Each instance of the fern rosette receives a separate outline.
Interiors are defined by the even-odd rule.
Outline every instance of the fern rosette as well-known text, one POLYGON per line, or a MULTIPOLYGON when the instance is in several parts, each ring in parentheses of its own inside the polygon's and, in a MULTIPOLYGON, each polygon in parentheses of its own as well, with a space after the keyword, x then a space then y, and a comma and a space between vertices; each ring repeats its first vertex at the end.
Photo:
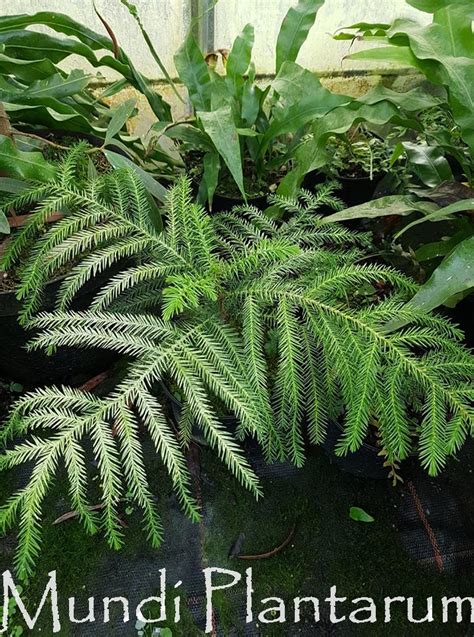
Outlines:
POLYGON ((357 450, 369 434, 371 423, 376 422, 388 461, 401 461, 416 449, 424 467, 434 476, 460 447, 473 428, 472 390, 473 357, 463 345, 461 332, 444 318, 408 308, 406 301, 417 287, 407 277, 388 267, 363 262, 366 237, 325 220, 317 213, 321 204, 339 208, 332 183, 322 187, 315 195, 304 191, 298 201, 271 198, 288 220, 273 221, 255 208, 245 207, 212 217, 193 201, 190 186, 184 177, 171 189, 163 212, 163 231, 154 220, 148 196, 137 175, 125 169, 95 178, 82 187, 74 184, 74 173, 67 161, 53 182, 22 192, 4 205, 37 202, 30 225, 12 241, 5 261, 11 266, 31 243, 18 294, 26 301, 23 318, 39 331, 31 347, 103 347, 132 358, 125 376, 107 396, 99 397, 69 388, 44 388, 25 396, 15 406, 2 434, 8 446, 0 461, 3 469, 34 463, 29 481, 1 508, 0 521, 4 530, 19 521, 19 547, 16 563, 22 573, 30 572, 39 553, 43 502, 62 463, 66 468, 72 504, 88 532, 104 531, 112 548, 119 548, 124 540, 116 508, 128 490, 143 512, 145 528, 153 545, 160 544, 162 532, 143 457, 143 426, 166 467, 184 510, 193 519, 200 517, 185 458, 195 423, 209 444, 243 485, 259 496, 259 482, 237 441, 249 435, 258 440, 269 462, 288 458, 300 466, 304 461, 306 436, 314 444, 321 443, 332 420, 339 419, 344 429, 338 445, 338 454, 357 450), (88 311, 74 312, 67 308, 86 281, 116 263, 124 266, 99 292, 88 311), (172 379, 184 400, 183 416, 175 431, 154 389, 159 381, 172 379), (73 264, 59 292, 57 312, 35 315, 45 280, 64 265, 73 264), (89 475, 85 442, 90 440, 99 470, 103 511, 99 518, 89 508, 89 475), (222 426, 218 404, 236 416, 239 423, 235 437, 222 426), (38 236, 37 231, 51 212, 68 207, 65 217, 38 236), (390 331, 386 324, 394 321, 406 327, 390 331), (369 286, 373 292, 369 297, 359 292, 369 286), (11 446, 12 437, 27 439, 11 446))

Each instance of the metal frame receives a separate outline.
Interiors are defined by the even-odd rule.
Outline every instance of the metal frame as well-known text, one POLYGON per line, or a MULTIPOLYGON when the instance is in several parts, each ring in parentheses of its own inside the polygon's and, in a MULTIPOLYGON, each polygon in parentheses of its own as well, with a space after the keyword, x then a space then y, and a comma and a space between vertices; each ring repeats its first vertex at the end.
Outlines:
POLYGON ((190 0, 191 8, 191 22, 194 33, 204 54, 215 51, 215 0, 190 0))

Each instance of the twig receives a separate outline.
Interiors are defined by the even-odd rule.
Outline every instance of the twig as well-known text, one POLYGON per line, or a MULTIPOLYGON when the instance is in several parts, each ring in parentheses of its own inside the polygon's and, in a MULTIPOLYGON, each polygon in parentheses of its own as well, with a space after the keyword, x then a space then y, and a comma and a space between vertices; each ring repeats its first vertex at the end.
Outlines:
POLYGON ((414 483, 410 481, 407 483, 408 489, 412 498, 418 515, 424 528, 433 551, 434 561, 439 572, 444 572, 444 561, 436 535, 429 522, 426 515, 422 504, 415 487, 414 483))
POLYGON ((12 138, 12 133, 9 118, 7 113, 2 102, 0 102, 0 134, 12 138))
MULTIPOLYGON (((80 514, 74 510, 66 513, 57 518, 52 524, 57 525, 69 520, 76 518, 80 514)), ((103 509, 105 505, 103 504, 96 504, 98 505, 88 506, 87 509, 91 512, 103 509)))
POLYGON ((80 389, 83 391, 91 392, 98 386, 104 382, 109 376, 109 371, 106 371, 99 374, 89 380, 82 385, 81 385, 80 389))
MULTIPOLYGON (((13 210, 9 211, 13 218, 9 218, 8 221, 10 228, 16 228, 24 226, 28 221, 31 215, 30 214, 20 215, 15 215, 13 210)), ((63 218, 63 213, 58 212, 50 215, 45 221, 45 223, 52 223, 63 218)))
POLYGON ((296 531, 296 523, 294 523, 292 528, 289 534, 286 538, 280 545, 268 552, 260 554, 242 555, 237 555, 236 558, 243 560, 254 560, 267 559, 273 557, 279 553, 290 543, 294 536, 296 531))
POLYGON ((95 0, 93 3, 94 10, 97 16, 103 25, 111 39, 113 46, 113 53, 116 60, 119 60, 120 54, 120 49, 117 38, 111 27, 99 12, 96 5, 95 0))
POLYGON ((39 140, 44 143, 52 146, 61 150, 69 150, 69 148, 61 145, 35 134, 17 131, 13 131, 10 135, 17 137, 26 137, 39 140))
MULTIPOLYGON (((12 137, 26 137, 38 140, 57 149, 66 151, 70 150, 70 147, 61 145, 48 139, 32 133, 28 133, 19 131, 14 131, 11 133, 12 137)), ((88 149, 85 154, 91 154, 103 151, 103 147, 98 147, 96 148, 88 149)))
MULTIPOLYGON (((62 515, 55 520, 52 524, 57 525, 76 518, 80 515, 78 511, 72 510, 62 515)), ((102 503, 96 505, 88 506, 87 510, 91 512, 97 511, 102 509, 106 506, 102 503)), ((129 528, 126 522, 120 518, 118 518, 119 524, 124 528, 129 528)))

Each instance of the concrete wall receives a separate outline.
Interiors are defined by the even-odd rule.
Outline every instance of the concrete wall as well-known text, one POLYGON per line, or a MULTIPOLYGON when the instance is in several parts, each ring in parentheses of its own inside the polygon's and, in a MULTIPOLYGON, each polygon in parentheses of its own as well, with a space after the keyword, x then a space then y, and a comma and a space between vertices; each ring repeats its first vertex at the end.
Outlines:
MULTIPOLYGON (((316 23, 301 51, 298 62, 307 68, 319 72, 331 73, 357 69, 373 68, 373 65, 342 60, 350 48, 354 52, 366 45, 356 44, 351 47, 349 41, 336 41, 330 36, 338 29, 359 22, 384 22, 391 23, 396 17, 414 17, 427 21, 427 16, 407 5, 405 0, 327 0, 318 14, 316 23)), ((220 0, 216 14, 216 48, 228 47, 242 28, 248 23, 254 24, 256 28, 255 56, 259 73, 270 74, 274 72, 275 58, 275 45, 281 23, 289 7, 295 3, 290 0, 220 0)))
MULTIPOLYGON (((349 42, 334 42, 330 34, 340 27, 363 20, 374 22, 390 22, 397 16, 415 16, 421 20, 428 20, 428 16, 408 7, 404 0, 328 0, 318 14, 317 23, 303 49, 299 61, 308 68, 318 72, 337 73, 342 70, 365 69, 364 64, 345 61, 341 67, 341 59, 349 50, 349 42)), ((280 24, 287 10, 297 0, 219 0, 215 12, 215 48, 229 48, 235 37, 247 22, 254 24, 256 31, 255 59, 258 73, 268 74, 273 72, 275 43, 280 24)), ((191 0, 133 0, 167 68, 174 74, 173 54, 182 41, 190 23, 191 0)), ((98 7, 115 31, 120 43, 140 69, 151 78, 160 79, 160 73, 146 46, 136 25, 118 0, 96 0, 98 7)), ((48 10, 61 11, 102 33, 103 28, 92 8, 92 0, 0 0, 0 10, 3 14, 26 13, 48 10)), ((107 78, 111 77, 108 70, 103 72, 107 78)), ((74 65, 75 61, 71 59, 69 66, 74 65)))
MULTIPOLYGON (((150 35, 157 51, 165 65, 174 74, 173 54, 186 35, 190 21, 189 0, 131 0, 138 8, 142 21, 150 35)), ((159 79, 161 74, 144 41, 138 26, 119 0, 96 0, 96 6, 113 29, 121 46, 141 71, 151 78, 159 79)), ((0 0, 0 11, 3 15, 25 13, 34 13, 40 11, 54 11, 64 13, 100 33, 106 35, 104 28, 93 10, 92 0, 0 0)), ((104 76, 110 80, 114 74, 108 69, 103 69, 104 76)), ((66 66, 74 66, 75 61, 72 58, 66 66)))

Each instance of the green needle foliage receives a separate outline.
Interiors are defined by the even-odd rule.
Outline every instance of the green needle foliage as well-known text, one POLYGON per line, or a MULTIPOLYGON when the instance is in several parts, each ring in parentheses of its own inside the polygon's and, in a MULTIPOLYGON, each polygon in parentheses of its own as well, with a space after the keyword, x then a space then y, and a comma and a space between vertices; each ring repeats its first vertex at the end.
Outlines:
MULTIPOLYGON (((8 447, 0 461, 2 470, 30 462, 33 467, 29 481, 0 510, 0 524, 3 531, 19 523, 19 547, 15 563, 21 573, 30 573, 40 550, 43 502, 61 464, 66 469, 71 501, 87 532, 104 531, 112 548, 119 548, 124 540, 116 509, 125 492, 130 491, 143 514, 147 535, 155 547, 161 540, 161 529, 146 471, 142 448, 146 431, 168 471, 184 511, 193 519, 200 517, 185 460, 194 422, 231 472, 256 495, 260 494, 258 481, 237 443, 247 435, 257 439, 269 461, 288 458, 298 465, 304 462, 306 434, 314 445, 323 441, 330 421, 339 418, 345 428, 337 449, 341 455, 358 449, 369 433, 371 422, 376 422, 389 461, 403 460, 416 448, 423 466, 434 476, 473 430, 473 357, 462 345, 462 333, 445 319, 405 307, 405 300, 416 288, 410 280, 392 269, 362 262, 365 237, 335 224, 326 223, 317 213, 317 199, 304 192, 300 201, 280 201, 290 215, 287 221, 274 222, 251 205, 211 217, 193 201, 189 182, 183 178, 171 189, 163 211, 164 231, 155 228, 147 195, 139 179, 127 169, 96 178, 83 187, 75 186, 73 174, 64 169, 53 184, 19 194, 20 201, 38 201, 33 219, 42 220, 61 202, 67 202, 69 214, 37 238, 23 271, 19 295, 28 299, 27 317, 38 306, 44 280, 68 262, 73 266, 62 285, 56 313, 39 313, 29 324, 40 331, 31 347, 100 347, 121 352, 132 359, 125 377, 104 398, 68 388, 45 388, 24 396, 15 406, 2 434, 8 447), (114 263, 123 267, 99 292, 88 311, 74 312, 67 308, 82 284, 114 263), (158 382, 171 380, 183 397, 183 416, 176 428, 169 424, 155 389, 158 382), (89 510, 90 487, 86 459, 89 440, 98 465, 103 512, 98 516, 89 510), (236 414, 239 423, 234 437, 221 423, 222 410, 236 414), (407 326, 391 333, 385 326, 393 320, 407 326), (12 445, 11 438, 25 439, 12 445)), ((13 262, 36 233, 27 228, 12 243, 6 260, 13 262)), ((327 205, 329 194, 325 189, 321 196, 327 205)))

